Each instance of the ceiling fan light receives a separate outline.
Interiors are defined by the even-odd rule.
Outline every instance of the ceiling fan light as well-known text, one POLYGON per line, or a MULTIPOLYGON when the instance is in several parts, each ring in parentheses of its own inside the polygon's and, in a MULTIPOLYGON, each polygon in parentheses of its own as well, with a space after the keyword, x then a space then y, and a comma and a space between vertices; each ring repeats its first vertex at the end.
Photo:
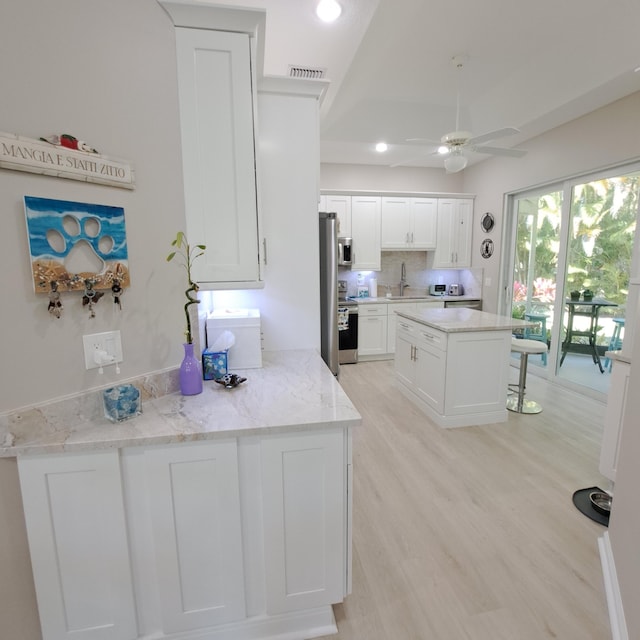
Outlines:
POLYGON ((468 158, 459 152, 454 152, 444 160, 444 164, 446 171, 450 173, 454 173, 458 172, 462 170, 466 167, 468 162, 468 158))
POLYGON ((336 0, 320 0, 316 9, 316 13, 321 20, 329 23, 335 21, 341 14, 342 9, 336 0))

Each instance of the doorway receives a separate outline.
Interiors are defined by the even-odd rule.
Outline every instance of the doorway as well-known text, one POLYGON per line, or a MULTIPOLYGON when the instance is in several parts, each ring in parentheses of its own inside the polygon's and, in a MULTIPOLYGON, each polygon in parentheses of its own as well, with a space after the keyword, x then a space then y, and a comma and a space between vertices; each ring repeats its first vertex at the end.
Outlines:
POLYGON ((640 184, 640 169, 636 166, 606 174, 592 175, 509 196, 505 228, 511 249, 510 258, 504 262, 503 282, 510 283, 505 288, 504 309, 510 309, 512 317, 523 318, 536 323, 536 328, 522 332, 520 336, 546 342, 549 348, 547 355, 530 358, 531 372, 597 397, 607 397, 612 362, 605 357, 605 350, 621 348, 624 340, 624 329, 632 259, 634 253, 640 184))

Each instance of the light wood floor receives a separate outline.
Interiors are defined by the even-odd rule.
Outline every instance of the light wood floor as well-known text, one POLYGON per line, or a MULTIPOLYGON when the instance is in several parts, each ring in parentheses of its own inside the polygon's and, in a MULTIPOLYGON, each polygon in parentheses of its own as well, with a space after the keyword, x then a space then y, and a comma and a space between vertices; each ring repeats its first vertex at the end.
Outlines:
POLYGON ((597 540, 606 529, 582 515, 572 504, 573 491, 595 485, 610 487, 597 469, 605 405, 530 376, 528 396, 544 405, 542 414, 525 416, 510 413, 507 423, 454 429, 439 429, 396 390, 393 384, 393 362, 384 360, 341 367, 340 382, 364 418, 362 427, 354 430, 353 592, 335 611, 339 632, 326 640, 606 640, 611 639, 597 540))

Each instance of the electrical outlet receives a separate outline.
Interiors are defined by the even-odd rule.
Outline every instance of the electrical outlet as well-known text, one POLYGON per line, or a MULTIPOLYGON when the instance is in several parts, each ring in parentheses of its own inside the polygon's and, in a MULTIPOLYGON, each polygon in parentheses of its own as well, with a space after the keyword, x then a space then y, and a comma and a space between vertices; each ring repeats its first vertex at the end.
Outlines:
POLYGON ((91 369, 118 363, 123 362, 123 356, 120 330, 84 335, 83 339, 85 362, 86 369, 91 369), (101 364, 96 358, 97 352, 105 352, 109 358, 114 358, 109 362, 104 362, 101 364))

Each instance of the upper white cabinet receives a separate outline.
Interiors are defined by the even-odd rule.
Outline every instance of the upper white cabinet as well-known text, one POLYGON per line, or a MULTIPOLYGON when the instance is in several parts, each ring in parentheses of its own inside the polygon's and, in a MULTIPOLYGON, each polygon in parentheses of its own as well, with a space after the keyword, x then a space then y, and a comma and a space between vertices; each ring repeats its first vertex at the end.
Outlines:
POLYGON ((381 198, 376 196, 351 196, 352 227, 353 249, 353 259, 352 270, 381 270, 381 198))
POLYGON ((334 212, 337 214, 338 222, 338 228, 337 232, 339 237, 351 237, 352 233, 352 221, 351 196, 347 195, 321 195, 319 211, 334 212))
POLYGON ((194 279, 204 288, 255 287, 261 278, 260 270, 254 122, 254 79, 252 75, 252 41, 248 34, 193 28, 176 27, 176 40, 186 218, 186 232, 191 244, 206 244, 205 256, 193 264, 194 279))
POLYGON ((433 268, 459 268, 471 266, 471 243, 472 235, 473 199, 452 198, 450 199, 438 199, 437 224, 437 240, 433 268))
POLYGON ((433 250, 436 246, 436 235, 438 202, 437 198, 387 197, 383 197, 381 205, 381 250, 433 250))

